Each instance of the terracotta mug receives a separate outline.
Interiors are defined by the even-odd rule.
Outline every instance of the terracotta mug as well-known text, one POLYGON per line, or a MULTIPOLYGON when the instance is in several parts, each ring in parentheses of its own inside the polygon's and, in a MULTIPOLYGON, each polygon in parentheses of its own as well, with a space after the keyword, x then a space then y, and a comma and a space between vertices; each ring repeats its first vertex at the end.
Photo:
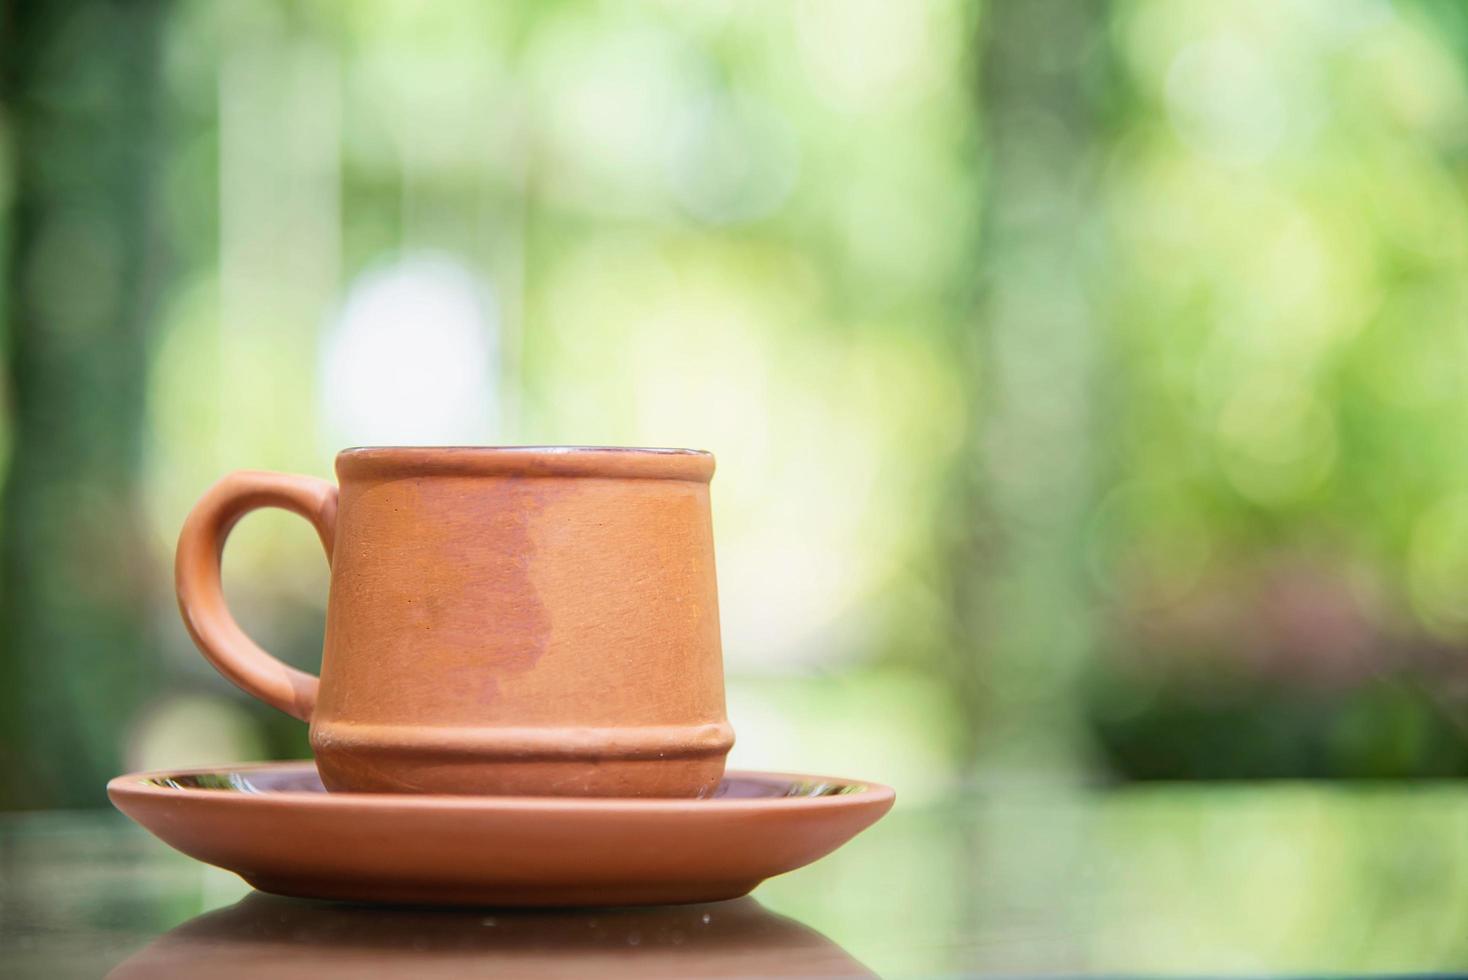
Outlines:
POLYGON ((323 783, 331 790, 581 796, 702 796, 717 788, 734 735, 726 719, 709 496, 714 457, 691 450, 567 448, 366 448, 345 450, 335 460, 339 486, 312 477, 253 471, 231 473, 206 492, 185 521, 177 549, 176 586, 184 621, 204 656, 241 689, 310 724, 310 740, 323 783), (315 525, 332 569, 320 680, 270 656, 246 636, 229 613, 219 583, 222 547, 232 526, 250 510, 274 506, 297 513, 315 525))

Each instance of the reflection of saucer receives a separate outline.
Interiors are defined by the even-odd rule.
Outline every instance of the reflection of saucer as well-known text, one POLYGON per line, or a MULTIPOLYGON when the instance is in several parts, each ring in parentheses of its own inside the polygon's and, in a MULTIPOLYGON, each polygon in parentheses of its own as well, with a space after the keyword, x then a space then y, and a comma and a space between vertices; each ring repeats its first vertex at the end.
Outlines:
POLYGON ((882 816, 894 801, 888 787, 818 777, 728 772, 716 797, 705 799, 612 799, 424 796, 324 792, 312 763, 265 763, 232 769, 134 774, 112 780, 108 793, 119 808, 172 847, 203 861, 232 870, 261 890, 286 895, 359 901, 452 905, 525 906, 600 906, 712 901, 744 895, 765 878, 798 868, 829 853, 882 816))
POLYGON ((197 917, 167 933, 114 969, 109 978, 248 977, 290 978, 520 976, 530 977, 873 976, 837 945, 808 927, 767 911, 753 899, 702 905, 572 913, 559 911, 481 912, 369 908, 307 902, 254 893, 232 906, 197 917))

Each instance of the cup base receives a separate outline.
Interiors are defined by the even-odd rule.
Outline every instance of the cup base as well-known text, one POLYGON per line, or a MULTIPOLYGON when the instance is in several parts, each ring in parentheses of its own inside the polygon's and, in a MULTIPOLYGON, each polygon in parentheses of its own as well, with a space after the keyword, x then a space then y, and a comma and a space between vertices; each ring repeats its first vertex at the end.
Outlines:
POLYGON ((534 797, 584 797, 703 798, 715 794, 724 772, 725 758, 733 742, 733 732, 723 719, 700 724, 611 727, 501 727, 491 728, 383 725, 318 718, 312 724, 311 743, 323 784, 328 791, 534 797))
POLYGON ((549 760, 515 761, 460 759, 383 757, 361 753, 318 752, 315 759, 324 785, 329 792, 359 792, 538 797, 604 797, 705 798, 715 794, 725 769, 723 757, 711 758, 632 760, 549 760))

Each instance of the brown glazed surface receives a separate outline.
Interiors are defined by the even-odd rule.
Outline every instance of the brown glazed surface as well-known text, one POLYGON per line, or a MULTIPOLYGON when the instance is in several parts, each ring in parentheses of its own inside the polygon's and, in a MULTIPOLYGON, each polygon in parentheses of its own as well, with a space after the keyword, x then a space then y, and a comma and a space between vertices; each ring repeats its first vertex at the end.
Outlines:
POLYGON ((340 490, 314 478, 248 472, 229 475, 206 494, 187 521, 178 548, 177 581, 184 618, 204 654, 242 688, 311 723, 311 741, 324 783, 332 789, 386 792, 599 796, 701 796, 717 787, 733 736, 725 715, 709 492, 713 457, 683 450, 402 448, 346 450, 336 459, 340 490), (229 528, 243 513, 260 506, 283 506, 311 519, 328 551, 332 572, 321 683, 270 658, 239 631, 218 592, 218 557, 229 528))
POLYGON ((197 770, 136 774, 115 778, 108 787, 113 804, 165 842, 194 858, 234 871, 260 890, 297 897, 439 905, 540 906, 648 905, 719 900, 741 896, 768 877, 798 868, 826 855, 880 818, 893 804, 890 788, 831 778, 762 773, 730 773, 720 786, 721 796, 703 799, 589 799, 478 797, 324 792, 311 763, 267 763, 224 771, 197 770))

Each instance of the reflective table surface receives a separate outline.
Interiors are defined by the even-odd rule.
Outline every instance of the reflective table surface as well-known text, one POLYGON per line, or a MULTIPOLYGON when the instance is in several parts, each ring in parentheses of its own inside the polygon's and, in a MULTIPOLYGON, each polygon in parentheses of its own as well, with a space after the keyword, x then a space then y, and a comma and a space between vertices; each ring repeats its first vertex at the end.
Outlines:
POLYGON ((1468 970, 1468 786, 1441 784, 1324 785, 1281 783, 1142 787, 1068 792, 1018 788, 897 810, 854 842, 816 865, 766 883, 748 899, 700 906, 567 912, 388 909, 282 899, 253 892, 235 877, 172 852, 113 812, 0 815, 0 976, 257 976, 288 977, 581 976, 1280 975, 1439 974, 1468 970))

